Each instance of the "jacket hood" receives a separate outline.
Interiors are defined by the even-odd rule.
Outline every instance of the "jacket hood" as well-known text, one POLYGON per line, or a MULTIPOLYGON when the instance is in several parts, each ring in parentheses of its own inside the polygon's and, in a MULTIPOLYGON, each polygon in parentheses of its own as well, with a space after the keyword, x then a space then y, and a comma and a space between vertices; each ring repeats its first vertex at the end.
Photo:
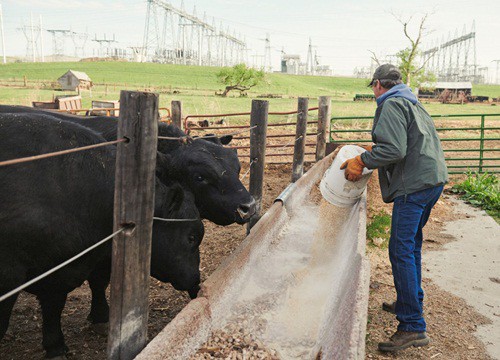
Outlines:
POLYGON ((390 89, 385 93, 380 96, 380 97, 376 99, 377 103, 379 107, 383 102, 389 98, 394 97, 402 97, 410 101, 414 105, 418 103, 418 100, 416 96, 412 93, 410 88, 405 84, 398 84, 390 89))

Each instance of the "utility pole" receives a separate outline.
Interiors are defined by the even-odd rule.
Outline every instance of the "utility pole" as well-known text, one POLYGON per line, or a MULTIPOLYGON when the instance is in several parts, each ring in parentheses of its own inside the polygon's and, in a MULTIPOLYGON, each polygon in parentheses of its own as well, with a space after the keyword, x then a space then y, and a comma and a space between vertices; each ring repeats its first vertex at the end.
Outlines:
POLYGON ((42 18, 41 14, 40 16, 39 14, 39 34, 41 46, 41 54, 40 52, 41 58, 41 62, 44 62, 44 53, 43 36, 42 18))
POLYGON ((266 41, 265 42, 264 61, 264 70, 270 73, 272 69, 271 52, 270 34, 266 33, 266 38, 262 40, 266 41))
MULTIPOLYGON (((31 12, 30 17, 30 22, 31 38, 34 39, 35 39, 34 35, 33 22, 33 15, 31 12)), ((35 46, 35 41, 32 41, 31 45, 32 47, 32 59, 34 63, 36 61, 35 46)))
POLYGON ((491 61, 496 63, 496 75, 495 84, 500 84, 499 79, 499 69, 500 59, 499 60, 495 60, 491 61))
POLYGON ((312 41, 310 37, 309 40, 309 44, 307 57, 306 68, 306 74, 309 75, 314 75, 314 69, 315 69, 313 56, 312 51, 313 46, 312 45, 312 41))
POLYGON ((2 7, 0 3, 0 29, 2 41, 2 47, 3 61, 4 65, 6 63, 6 59, 5 42, 4 34, 3 21, 3 16, 2 7))

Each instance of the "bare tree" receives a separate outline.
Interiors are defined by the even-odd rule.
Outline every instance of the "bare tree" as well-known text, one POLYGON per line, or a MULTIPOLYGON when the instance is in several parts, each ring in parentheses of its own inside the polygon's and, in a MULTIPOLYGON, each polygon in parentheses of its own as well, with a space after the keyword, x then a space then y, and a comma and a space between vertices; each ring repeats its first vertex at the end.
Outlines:
POLYGON ((416 36, 410 36, 408 26, 412 19, 411 17, 405 21, 394 14, 392 15, 402 24, 405 37, 409 40, 410 46, 398 52, 397 56, 400 61, 400 69, 404 80, 409 87, 414 76, 421 74, 426 64, 433 56, 428 57, 419 67, 417 60, 420 54, 420 46, 423 38, 430 33, 428 32, 425 26, 427 19, 428 21, 429 14, 425 14, 420 20, 420 22, 416 36))
MULTIPOLYGON (((418 64, 418 59, 421 53, 420 48, 423 38, 430 33, 425 26, 429 16, 429 14, 425 14, 420 20, 419 26, 416 35, 410 34, 409 25, 412 20, 413 16, 412 16, 405 20, 401 19, 403 18, 393 13, 392 14, 403 27, 404 36, 409 40, 410 45, 404 49, 397 52, 396 56, 399 61, 399 67, 401 71, 404 83, 405 82, 409 87, 414 78, 423 74, 425 66, 434 54, 426 58, 422 64, 418 64)), ((378 65, 382 65, 374 51, 368 50, 371 54, 371 59, 378 65)))
POLYGON ((376 66, 380 66, 381 65, 379 60, 375 52, 371 50, 367 50, 372 54, 371 59, 373 61, 378 65, 376 66))

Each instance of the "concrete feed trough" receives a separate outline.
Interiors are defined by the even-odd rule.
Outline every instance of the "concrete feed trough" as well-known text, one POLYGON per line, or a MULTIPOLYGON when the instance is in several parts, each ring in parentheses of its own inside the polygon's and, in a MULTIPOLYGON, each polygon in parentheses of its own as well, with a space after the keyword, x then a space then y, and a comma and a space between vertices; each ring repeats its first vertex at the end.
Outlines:
POLYGON ((366 224, 366 195, 352 208, 338 208, 323 200, 318 189, 318 184, 333 158, 334 153, 315 165, 298 181, 287 188, 255 226, 245 240, 203 284, 200 296, 189 303, 135 359, 189 359, 210 336, 212 331, 228 329, 235 324, 260 340, 267 348, 275 350, 281 359, 363 359, 364 355, 369 279, 369 263, 365 256, 366 224))

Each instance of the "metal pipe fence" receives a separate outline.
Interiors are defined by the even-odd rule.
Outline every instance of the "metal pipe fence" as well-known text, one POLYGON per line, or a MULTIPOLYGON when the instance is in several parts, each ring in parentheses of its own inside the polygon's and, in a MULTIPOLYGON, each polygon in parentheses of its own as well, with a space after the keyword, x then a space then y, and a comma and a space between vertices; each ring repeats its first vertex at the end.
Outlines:
MULTIPOLYGON (((500 114, 473 114, 431 115, 436 124, 436 129, 443 144, 444 154, 455 153, 445 158, 450 174, 462 174, 468 171, 473 171, 495 173, 500 173, 500 157, 495 156, 500 150, 500 125, 500 114), (477 153, 477 157, 466 156, 459 153, 472 153, 477 153), (464 125, 464 122, 474 122, 471 126, 464 125), (452 126, 455 122, 456 126, 452 126)), ((331 117, 329 134, 330 142, 338 144, 355 143, 371 143, 371 126, 374 116, 345 116, 339 117, 331 117), (364 128, 360 129, 362 123, 364 128)))
MULTIPOLYGON (((227 125, 215 126, 209 123, 206 119, 215 118, 221 118, 243 116, 250 116, 251 112, 242 112, 240 113, 206 114, 186 115, 183 120, 184 130, 187 134, 194 132, 202 132, 212 130, 217 131, 219 136, 226 135, 234 135, 236 134, 222 133, 222 131, 233 129, 250 129, 250 119, 241 120, 249 125, 227 125)), ((289 122, 283 121, 281 117, 289 115, 298 115, 300 111, 298 110, 279 112, 268 112, 268 115, 279 118, 278 122, 268 122, 267 128, 281 128, 290 130, 290 133, 272 134, 266 133, 266 139, 279 141, 280 138, 296 138, 295 130, 298 122, 295 120, 289 122)), ((244 151, 239 157, 245 159, 251 157, 246 151, 250 151, 250 146, 249 142, 251 135, 244 135, 242 136, 233 136, 233 140, 242 141, 236 145, 227 147, 244 151)), ((280 153, 279 150, 294 146, 296 142, 292 141, 291 143, 281 144, 266 142, 266 148, 273 148, 279 151, 272 153, 267 153, 266 156, 273 157, 293 157, 294 153, 280 153)), ((319 127, 318 116, 308 116, 313 120, 305 122, 309 128, 315 125, 319 127)), ((316 147, 318 143, 310 141, 305 144, 306 147, 316 147)), ((305 133, 309 137, 313 136, 318 137, 319 131, 305 133)), ((317 111, 320 107, 309 107, 307 113, 317 111)), ((316 155, 316 153, 306 152, 306 156, 316 155)), ((290 159, 289 164, 293 163, 290 159)))

